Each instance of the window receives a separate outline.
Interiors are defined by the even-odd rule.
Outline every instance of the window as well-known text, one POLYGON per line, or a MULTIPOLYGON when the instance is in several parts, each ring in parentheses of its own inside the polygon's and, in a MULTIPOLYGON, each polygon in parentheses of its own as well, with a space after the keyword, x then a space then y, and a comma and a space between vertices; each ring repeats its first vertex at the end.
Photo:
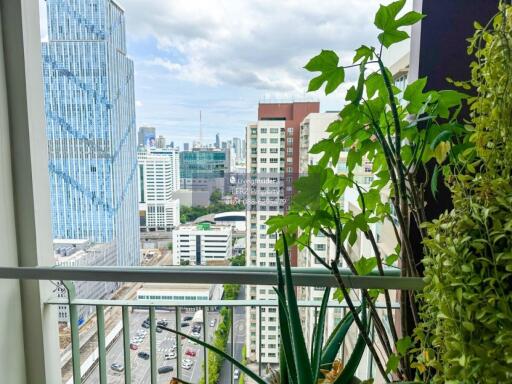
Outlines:
POLYGON ((288 129, 287 127, 287 132, 290 134, 292 134, 294 130, 294 128, 293 127, 289 127, 288 129))
POLYGON ((261 128, 260 131, 262 134, 266 134, 267 132, 267 128, 261 128))
POLYGON ((265 144, 267 143, 267 139, 265 138, 261 138, 260 141, 260 143, 265 144))
POLYGON ((267 148, 260 148, 260 153, 265 154, 263 153, 267 153, 267 148))
POLYGON ((279 128, 270 128, 270 133, 274 134, 279 133, 279 128))
POLYGON ((314 247, 315 251, 325 251, 326 249, 326 245, 324 244, 315 244, 314 247))
POLYGON ((271 154, 277 154, 278 152, 278 148, 270 148, 269 151, 271 154))
POLYGON ((270 138, 270 144, 278 144, 278 142, 279 142, 277 138, 270 138))
POLYGON ((289 144, 293 144, 293 138, 287 138, 287 143, 289 144))

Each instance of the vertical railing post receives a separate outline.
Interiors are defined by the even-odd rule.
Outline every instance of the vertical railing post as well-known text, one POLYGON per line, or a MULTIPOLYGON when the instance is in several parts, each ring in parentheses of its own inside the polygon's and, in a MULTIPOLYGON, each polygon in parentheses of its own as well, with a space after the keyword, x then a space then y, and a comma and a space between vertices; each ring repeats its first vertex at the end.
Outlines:
POLYGON ((131 371, 130 348, 130 333, 129 316, 128 307, 123 305, 122 310, 123 334, 123 342, 124 364, 124 372, 125 384, 131 384, 131 371))
MULTIPOLYGON (((207 349, 203 345, 203 360, 204 358, 203 364, 205 383, 207 384, 209 383, 208 372, 208 353, 207 349)), ((202 307, 203 317, 203 341, 207 343, 206 332, 207 325, 206 322, 207 318, 206 313, 206 307, 204 306, 202 307)))
POLYGON ((157 384, 157 369, 156 364, 157 366, 156 357, 156 328, 155 309, 154 305, 149 307, 150 329, 150 372, 151 384, 157 384))
POLYGON ((105 328, 105 324, 104 305, 96 305, 97 330, 98 347, 99 357, 99 376, 100 384, 107 384, 106 354, 106 347, 105 328))
POLYGON ((259 356, 258 373, 261 378, 262 372, 262 336, 261 332, 262 326, 262 309, 261 305, 259 306, 258 307, 258 318, 259 316, 258 323, 259 323, 258 328, 258 340, 259 356))
POLYGON ((76 294, 74 283, 71 281, 62 281, 63 284, 67 291, 68 300, 69 320, 70 324, 71 340, 72 364, 73 380, 73 384, 81 384, 80 356, 80 343, 79 339, 78 318, 78 311, 77 306, 73 304, 76 294))
MULTIPOLYGON (((176 350, 177 372, 177 378, 181 378, 181 374, 180 376, 181 370, 181 336, 177 334, 176 335, 176 350)), ((175 308, 175 330, 180 331, 181 331, 181 322, 180 309, 177 305, 175 308)))
MULTIPOLYGON (((230 354, 236 359, 235 353, 234 340, 234 318, 235 306, 231 307, 230 316, 230 321, 231 327, 230 325, 231 337, 231 347, 230 354)), ((230 365, 231 377, 230 381, 232 383, 230 384, 234 384, 234 366, 232 362, 230 365)))

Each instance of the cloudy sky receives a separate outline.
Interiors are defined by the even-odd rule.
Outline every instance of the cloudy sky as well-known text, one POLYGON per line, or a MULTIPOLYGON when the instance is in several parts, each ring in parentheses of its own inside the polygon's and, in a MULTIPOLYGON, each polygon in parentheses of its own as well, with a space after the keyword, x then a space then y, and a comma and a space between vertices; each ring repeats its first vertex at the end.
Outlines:
MULTIPOLYGON (((125 10, 127 23, 128 53, 135 63, 135 82, 138 125, 152 125, 170 141, 183 144, 199 137, 199 111, 202 110, 204 142, 213 142, 216 131, 221 134, 221 140, 244 135, 244 128, 247 123, 256 119, 257 103, 261 100, 321 100, 321 111, 338 109, 343 101, 343 90, 325 98, 321 92, 305 93, 311 75, 302 68, 305 63, 322 49, 334 49, 347 64, 353 57, 352 51, 362 44, 375 44, 376 29, 373 25, 373 16, 380 2, 376 0, 154 0, 117 0, 125 10)), ((355 76, 348 73, 349 80, 355 76)))

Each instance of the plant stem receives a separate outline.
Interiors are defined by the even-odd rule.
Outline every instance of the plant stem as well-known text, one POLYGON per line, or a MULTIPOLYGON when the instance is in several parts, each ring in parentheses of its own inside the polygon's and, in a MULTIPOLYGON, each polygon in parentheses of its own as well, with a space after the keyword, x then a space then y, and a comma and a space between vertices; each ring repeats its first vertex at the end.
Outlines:
POLYGON ((369 338, 365 328, 360 319, 357 310, 354 305, 350 297, 342 278, 337 265, 334 261, 331 264, 333 273, 338 283, 339 287, 342 292, 351 312, 353 314, 354 320, 374 359, 381 374, 386 382, 390 382, 379 356, 373 344, 372 340, 369 338))

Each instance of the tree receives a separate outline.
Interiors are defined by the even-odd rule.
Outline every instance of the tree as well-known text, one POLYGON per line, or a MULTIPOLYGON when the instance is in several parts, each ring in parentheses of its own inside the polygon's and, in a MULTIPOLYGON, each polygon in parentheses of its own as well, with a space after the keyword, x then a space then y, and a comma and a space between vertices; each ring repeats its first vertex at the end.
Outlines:
POLYGON ((215 205, 221 202, 222 196, 222 191, 221 193, 220 189, 217 188, 212 191, 212 192, 209 199, 211 205, 215 205))

